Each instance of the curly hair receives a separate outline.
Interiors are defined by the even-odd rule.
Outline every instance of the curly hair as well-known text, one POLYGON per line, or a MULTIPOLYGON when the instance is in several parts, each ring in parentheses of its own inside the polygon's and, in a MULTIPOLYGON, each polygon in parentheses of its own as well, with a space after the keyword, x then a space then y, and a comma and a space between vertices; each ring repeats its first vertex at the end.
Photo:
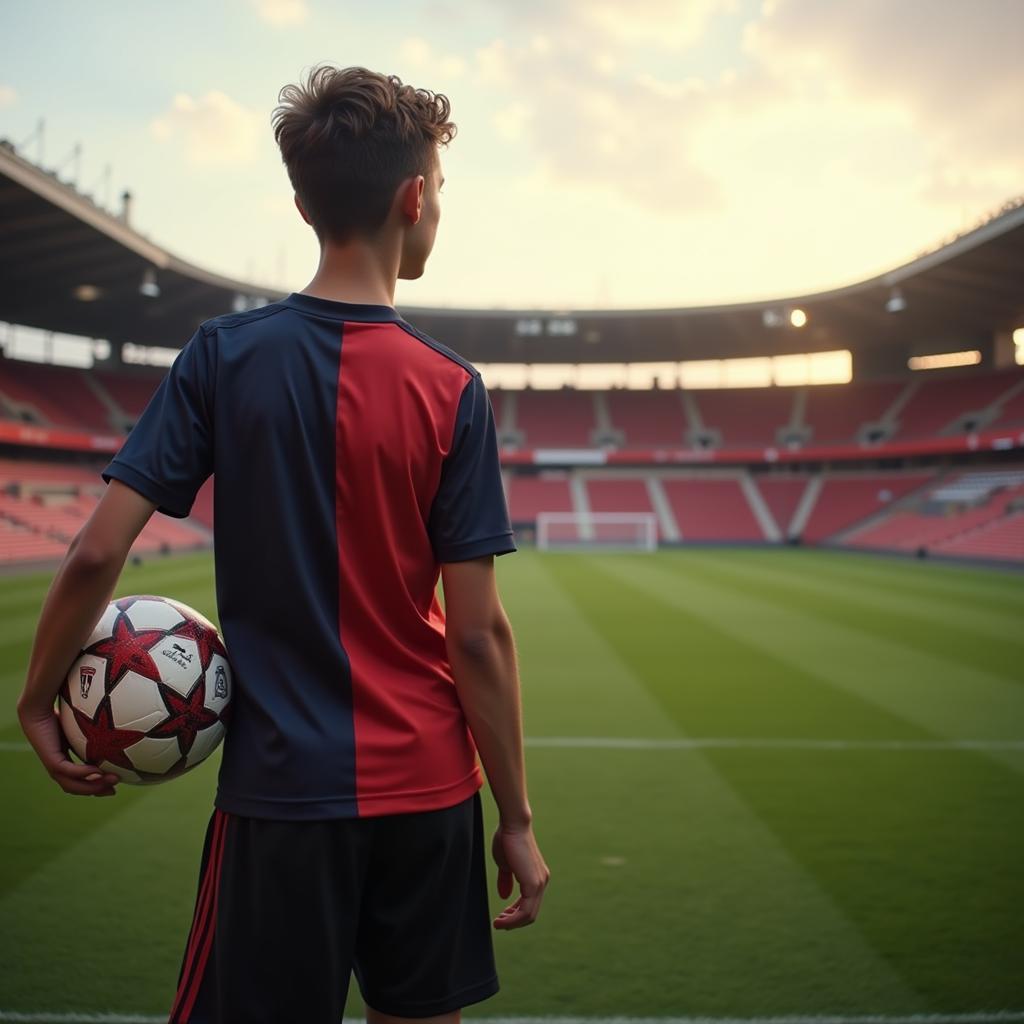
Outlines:
POLYGON ((313 67, 301 83, 282 87, 272 118, 274 135, 294 189, 319 239, 343 243, 355 237, 371 236, 384 224, 399 183, 418 173, 428 177, 435 165, 437 147, 448 144, 456 135, 456 125, 449 120, 450 102, 445 95, 403 84, 399 78, 358 67, 339 68, 322 64, 313 67))

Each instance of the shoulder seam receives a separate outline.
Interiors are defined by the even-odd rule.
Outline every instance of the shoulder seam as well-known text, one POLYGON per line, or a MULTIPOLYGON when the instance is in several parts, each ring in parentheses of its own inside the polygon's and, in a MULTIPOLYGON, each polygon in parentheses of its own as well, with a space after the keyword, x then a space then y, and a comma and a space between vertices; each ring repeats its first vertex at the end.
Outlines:
POLYGON ((204 334, 208 336, 221 327, 228 328, 257 321, 283 311, 287 307, 279 303, 272 303, 258 309, 232 314, 222 314, 218 316, 209 318, 201 323, 200 327, 204 334))
POLYGON ((421 331, 407 321, 400 319, 393 322, 409 334, 446 358, 460 366, 469 373, 471 377, 480 377, 479 371, 467 360, 440 342, 421 331))

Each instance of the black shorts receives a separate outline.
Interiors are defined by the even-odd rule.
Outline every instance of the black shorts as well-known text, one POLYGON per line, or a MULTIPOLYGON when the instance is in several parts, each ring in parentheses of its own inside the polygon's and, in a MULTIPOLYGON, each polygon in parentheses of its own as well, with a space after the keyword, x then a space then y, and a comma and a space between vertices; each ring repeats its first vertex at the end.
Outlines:
POLYGON ((195 913, 169 1024, 338 1024, 342 1018, 351 970, 355 972, 365 1003, 381 1012, 401 1017, 425 1017, 446 1013, 487 998, 498 991, 487 896, 481 801, 479 792, 462 803, 442 810, 371 818, 297 821, 255 819, 214 811, 207 831, 195 913))

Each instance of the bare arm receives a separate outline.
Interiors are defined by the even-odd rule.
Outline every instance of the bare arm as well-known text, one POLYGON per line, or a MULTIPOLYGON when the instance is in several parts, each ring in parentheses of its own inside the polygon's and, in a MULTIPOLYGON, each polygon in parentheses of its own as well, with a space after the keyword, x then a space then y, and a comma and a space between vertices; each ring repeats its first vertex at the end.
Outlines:
POLYGON ((18 702, 18 715, 23 730, 49 774, 66 792, 81 795, 111 795, 118 776, 101 774, 96 767, 70 761, 54 708, 55 699, 70 664, 74 661, 111 597, 131 545, 157 506, 117 480, 111 482, 94 512, 72 542, 47 594, 37 627, 24 690, 18 702))
POLYGON ((512 629, 498 596, 492 556, 442 565, 447 624, 446 641, 458 694, 499 811, 499 825, 491 848, 499 868, 498 891, 505 899, 512 893, 513 877, 520 883, 521 896, 494 921, 497 928, 514 928, 534 922, 550 875, 535 841, 527 792, 523 743, 520 687, 512 629))

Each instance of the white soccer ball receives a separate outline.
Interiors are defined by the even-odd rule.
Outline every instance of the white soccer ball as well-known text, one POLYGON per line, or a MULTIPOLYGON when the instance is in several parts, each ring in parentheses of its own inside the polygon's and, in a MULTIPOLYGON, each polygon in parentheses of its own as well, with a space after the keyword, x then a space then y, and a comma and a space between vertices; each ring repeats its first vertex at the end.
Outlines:
POLYGON ((111 602, 67 675, 59 696, 60 724, 71 748, 80 759, 131 783, 152 783, 174 778, 204 761, 222 740, 232 692, 232 671, 220 634, 209 620, 183 603, 163 597, 144 595, 119 598, 111 602))

